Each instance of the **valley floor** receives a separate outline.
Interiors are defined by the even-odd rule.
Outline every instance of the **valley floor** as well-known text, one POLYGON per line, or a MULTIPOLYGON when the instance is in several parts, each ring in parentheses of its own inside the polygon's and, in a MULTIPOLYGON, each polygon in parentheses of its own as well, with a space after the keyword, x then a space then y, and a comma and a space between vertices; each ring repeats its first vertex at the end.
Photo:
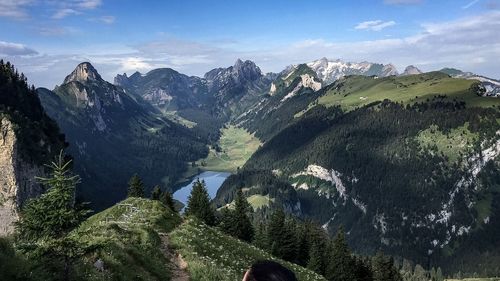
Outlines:
POLYGON ((233 125, 229 125, 221 129, 221 136, 218 145, 220 148, 220 153, 213 148, 210 148, 209 154, 206 158, 196 161, 195 165, 190 165, 187 172, 183 176, 182 182, 183 181, 191 178, 202 171, 235 172, 240 167, 242 167, 251 156, 262 144, 258 138, 244 129, 233 125))

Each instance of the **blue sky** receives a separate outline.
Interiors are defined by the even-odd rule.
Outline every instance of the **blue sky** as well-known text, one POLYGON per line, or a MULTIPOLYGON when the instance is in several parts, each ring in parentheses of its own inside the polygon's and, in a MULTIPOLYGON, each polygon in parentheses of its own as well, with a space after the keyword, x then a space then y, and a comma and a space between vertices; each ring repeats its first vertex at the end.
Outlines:
POLYGON ((500 37, 500 0, 408 0, 308 1, 303 0, 263 1, 186 1, 68 0, 0 0, 0 57, 11 61, 38 86, 53 88, 81 61, 91 61, 106 80, 111 80, 118 73, 139 71, 144 72, 160 67, 171 67, 185 74, 201 76, 212 68, 232 65, 237 58, 254 60, 266 72, 278 72, 288 65, 310 61, 324 57, 349 61, 370 61, 395 64, 401 72, 408 65, 413 64, 426 71, 438 69, 447 66, 460 68, 499 79, 500 37))

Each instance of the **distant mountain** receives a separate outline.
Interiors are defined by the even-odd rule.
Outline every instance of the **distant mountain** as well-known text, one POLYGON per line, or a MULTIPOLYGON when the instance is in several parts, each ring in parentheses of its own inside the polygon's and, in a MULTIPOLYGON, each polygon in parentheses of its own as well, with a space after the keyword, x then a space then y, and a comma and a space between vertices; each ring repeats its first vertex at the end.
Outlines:
POLYGON ((140 96, 145 100, 164 111, 171 111, 180 110, 193 107, 205 107, 212 102, 211 97, 208 93, 208 89, 206 81, 201 78, 187 76, 169 68, 162 68, 153 70, 145 74, 135 73, 130 77, 125 74, 116 76, 114 80, 114 84, 120 86, 128 92, 140 96))
POLYGON ((475 74, 471 72, 464 72, 460 70, 452 68, 444 68, 440 70, 440 71, 449 75, 455 78, 462 78, 480 81, 482 86, 484 87, 484 91, 483 96, 491 96, 500 97, 500 80, 498 80, 479 75, 475 74))
POLYGON ((398 72, 394 65, 390 64, 384 65, 384 64, 365 62, 358 63, 350 62, 345 62, 341 60, 328 60, 326 57, 306 64, 317 73, 318 77, 323 80, 325 84, 329 84, 345 76, 352 75, 359 75, 370 76, 385 77, 394 75, 398 75, 398 72))
POLYGON ((421 74, 422 72, 421 70, 416 67, 412 65, 408 66, 407 66, 402 74, 401 74, 402 76, 411 75, 421 74))
POLYGON ((261 96, 267 92, 272 81, 268 76, 263 75, 259 67, 253 62, 248 60, 244 61, 238 59, 233 66, 226 68, 218 68, 207 72, 204 76, 207 82, 210 93, 215 97, 219 113, 228 118, 239 115, 256 102, 261 96))
POLYGON ((217 142, 219 135, 219 129, 227 122, 247 110, 257 102, 269 89, 271 83, 275 77, 274 73, 263 75, 259 67, 252 61, 243 61, 238 59, 233 66, 225 68, 216 68, 206 73, 202 78, 181 74, 171 69, 156 69, 145 74, 135 73, 129 77, 125 74, 115 76, 115 84, 121 87, 128 93, 134 96, 139 97, 162 112, 166 118, 183 125, 193 128, 196 133, 212 142, 217 142))
POLYGON ((83 178, 83 195, 99 209, 110 205, 125 196, 127 180, 136 172, 144 179, 149 189, 155 184, 171 184, 186 170, 187 162, 201 158, 207 153, 206 140, 188 128, 167 119, 141 98, 103 80, 91 63, 81 63, 67 76, 62 85, 58 86, 52 91, 42 88, 38 90, 38 94, 47 113, 56 120, 67 136, 70 146, 69 152, 75 157, 75 169, 83 178))

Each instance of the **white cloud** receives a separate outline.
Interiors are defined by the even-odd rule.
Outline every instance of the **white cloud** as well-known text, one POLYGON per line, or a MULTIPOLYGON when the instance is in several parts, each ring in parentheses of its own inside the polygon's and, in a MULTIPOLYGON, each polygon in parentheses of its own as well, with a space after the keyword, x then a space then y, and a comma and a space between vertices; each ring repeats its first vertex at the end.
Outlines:
MULTIPOLYGON (((497 33, 500 28, 500 10, 474 16, 462 18, 452 21, 427 23, 421 25, 421 31, 407 37, 351 42, 338 42, 321 39, 307 39, 276 47, 264 47, 264 43, 257 45, 252 49, 244 42, 226 43, 189 41, 173 38, 126 47, 122 45, 112 46, 95 45, 73 50, 63 50, 71 54, 33 55, 29 57, 16 55, 16 51, 10 51, 7 58, 12 60, 36 85, 52 88, 56 84, 61 83, 62 79, 81 61, 91 61, 106 80, 111 81, 117 73, 140 71, 145 72, 158 67, 171 67, 182 73, 201 76, 206 72, 214 68, 232 65, 237 58, 254 60, 264 72, 270 71, 279 72, 287 65, 307 62, 324 56, 334 59, 338 58, 348 61, 369 61, 383 63, 393 63, 401 70, 408 65, 415 65, 425 71, 436 70, 445 67, 453 67, 482 74, 494 78, 500 78, 500 71, 497 66, 500 55, 500 38, 497 33)), ((31 52, 26 51, 18 53, 25 54, 31 52)))
POLYGON ((102 0, 70 0, 68 1, 58 1, 52 2, 57 8, 56 12, 52 16, 53 19, 61 19, 71 15, 77 15, 82 14, 82 11, 87 10, 91 10, 96 8, 102 4, 102 0))
POLYGON ((31 55, 35 55, 39 53, 33 49, 29 48, 22 44, 8 42, 0 41, 0 55, 7 56, 18 56, 31 55))
POLYGON ((70 8, 62 8, 64 9, 60 9, 51 17, 54 19, 61 19, 66 17, 70 15, 77 15, 82 13, 80 12, 70 8))
POLYGON ((17 19, 24 19, 28 17, 28 13, 27 8, 35 2, 34 0, 0 0, 0 17, 7 17, 17 19))
POLYGON ((115 23, 116 19, 116 17, 114 16, 102 16, 100 17, 93 17, 88 19, 88 21, 94 22, 107 24, 110 25, 115 23))
POLYGON ((99 18, 100 21, 107 24, 113 24, 115 22, 116 18, 113 16, 103 16, 99 18))
POLYGON ((79 7, 83 9, 94 9, 101 5, 103 1, 99 0, 77 0, 75 1, 74 1, 77 7, 79 7))
POLYGON ((470 2, 462 7, 462 9, 468 9, 478 3, 480 0, 474 0, 470 2))
POLYGON ((360 30, 365 30, 380 31, 385 28, 392 26, 393 26, 397 23, 394 21, 389 21, 375 20, 373 21, 368 21, 362 22, 356 25, 355 28, 355 29, 360 30))

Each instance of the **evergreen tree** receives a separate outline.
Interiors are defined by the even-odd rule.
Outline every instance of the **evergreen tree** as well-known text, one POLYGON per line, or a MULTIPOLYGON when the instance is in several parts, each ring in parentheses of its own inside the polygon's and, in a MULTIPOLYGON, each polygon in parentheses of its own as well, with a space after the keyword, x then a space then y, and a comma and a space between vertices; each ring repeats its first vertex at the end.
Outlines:
POLYGON ((439 266, 436 272, 436 281, 444 281, 444 277, 442 271, 440 267, 439 266))
POLYGON ((193 187, 190 196, 188 197, 188 201, 185 213, 188 215, 194 216, 201 220, 208 225, 215 225, 215 213, 210 203, 210 199, 204 181, 200 182, 198 179, 193 185, 193 187))
POLYGON ((263 223, 259 223, 259 224, 255 233, 254 238, 252 243, 257 247, 259 248, 267 251, 268 249, 268 242, 267 233, 265 227, 263 223))
POLYGON ((129 197, 144 197, 144 186, 142 181, 138 175, 136 174, 134 174, 129 181, 128 196, 129 197))
POLYGON ((223 208, 220 212, 220 219, 219 228, 225 233, 234 236, 235 232, 235 225, 236 227, 234 212, 232 211, 227 207, 223 208))
POLYGON ((251 207, 244 196, 241 190, 238 190, 235 199, 234 210, 226 208, 221 211, 221 222, 219 226, 224 232, 232 236, 242 240, 250 242, 253 238, 254 232, 253 226, 247 213, 251 210, 251 207))
POLYGON ((279 207, 272 215, 269 222, 267 234, 269 245, 270 250, 272 254, 278 257, 282 257, 282 250, 281 252, 282 244, 282 238, 284 233, 285 221, 285 215, 283 210, 279 207))
POLYGON ((401 276, 404 281, 411 281, 413 277, 413 271, 411 263, 408 260, 404 259, 400 271, 401 276))
POLYGON ((177 211, 175 207, 175 203, 172 194, 167 190, 165 190, 165 191, 161 193, 160 200, 161 202, 171 210, 175 212, 177 211))
POLYGON ((426 281, 428 280, 427 273, 423 267, 419 264, 418 263, 415 267, 413 277, 412 279, 415 281, 426 281))
POLYGON ((429 273, 430 275, 430 280, 432 281, 436 281, 436 271, 434 267, 432 267, 429 273))
POLYGON ((370 259, 364 259, 357 257, 354 258, 355 268, 355 272, 356 280, 359 281, 373 281, 373 273, 371 269, 371 266, 370 259))
POLYGON ((324 244, 319 241, 315 240, 314 240, 310 248, 309 257, 307 265, 307 268, 319 274, 324 275, 325 264, 324 249, 323 251, 324 245, 324 244))
POLYGON ((281 239, 281 258, 288 261, 296 262, 297 252, 297 245, 298 245, 296 233, 296 225, 295 220, 290 218, 290 219, 285 220, 284 230, 283 231, 283 235, 281 239))
POLYGON ((30 256, 46 261, 49 266, 54 267, 53 271, 61 273, 60 280, 68 280, 70 275, 70 269, 71 265, 79 256, 83 254, 83 250, 78 243, 68 234, 82 222, 88 211, 76 206, 75 201, 75 189, 80 180, 79 176, 72 174, 70 170, 71 161, 65 161, 62 150, 55 161, 48 165, 51 171, 49 178, 37 178, 40 183, 50 189, 38 198, 29 200, 20 213, 20 219, 16 225, 17 236, 16 237, 18 248, 30 256))
POLYGON ((297 232, 297 257, 296 261, 299 265, 303 266, 307 266, 310 257, 309 256, 311 249, 311 237, 310 232, 314 232, 314 226, 309 223, 303 223, 298 225, 297 232))
POLYGON ((354 260, 352 256, 351 252, 345 240, 345 236, 342 226, 337 233, 334 239, 331 244, 329 251, 329 260, 326 268, 325 277, 329 280, 335 280, 342 281, 355 280, 355 267, 354 260))
POLYGON ((394 266, 394 262, 392 257, 388 257, 383 254, 380 250, 375 256, 372 263, 373 279, 375 281, 398 281, 402 280, 401 276, 394 266))
POLYGON ((151 199, 154 200, 160 200, 161 195, 162 193, 161 189, 159 185, 156 185, 153 189, 151 195, 151 199))
POLYGON ((236 196, 235 201, 234 219, 235 227, 234 226, 235 231, 234 236, 242 240, 250 242, 253 238, 254 232, 253 226, 248 215, 252 208, 248 202, 240 189, 239 189, 236 196))

